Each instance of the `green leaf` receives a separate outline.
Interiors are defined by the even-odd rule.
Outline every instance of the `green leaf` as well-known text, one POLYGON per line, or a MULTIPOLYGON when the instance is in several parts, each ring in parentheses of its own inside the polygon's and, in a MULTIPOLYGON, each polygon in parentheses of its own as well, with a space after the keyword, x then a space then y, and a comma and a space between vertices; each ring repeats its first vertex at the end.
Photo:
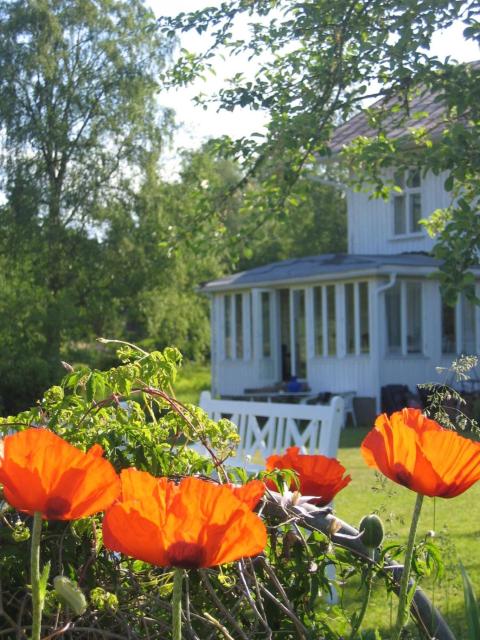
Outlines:
POLYGON ((39 581, 39 585, 40 601, 44 601, 46 593, 48 580, 50 572, 51 565, 48 561, 44 566, 41 573, 39 581))
POLYGON ((465 615, 468 631, 468 640, 478 640, 480 637, 480 610, 474 592, 473 585, 463 564, 459 562, 462 577, 464 593, 465 615))

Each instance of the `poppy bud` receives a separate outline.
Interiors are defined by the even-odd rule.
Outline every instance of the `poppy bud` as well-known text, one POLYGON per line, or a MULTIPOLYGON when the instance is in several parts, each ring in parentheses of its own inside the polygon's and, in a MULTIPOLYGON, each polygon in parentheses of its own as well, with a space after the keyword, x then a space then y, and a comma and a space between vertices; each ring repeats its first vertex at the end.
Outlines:
POLYGON ((68 605, 77 616, 81 615, 87 610, 87 604, 85 596, 79 587, 65 576, 56 576, 54 579, 54 588, 56 593, 60 598, 63 601, 68 605))
POLYGON ((363 517, 359 525, 359 530, 362 535, 361 540, 366 547, 370 549, 375 549, 382 544, 384 537, 384 530, 383 523, 377 514, 372 514, 363 517))

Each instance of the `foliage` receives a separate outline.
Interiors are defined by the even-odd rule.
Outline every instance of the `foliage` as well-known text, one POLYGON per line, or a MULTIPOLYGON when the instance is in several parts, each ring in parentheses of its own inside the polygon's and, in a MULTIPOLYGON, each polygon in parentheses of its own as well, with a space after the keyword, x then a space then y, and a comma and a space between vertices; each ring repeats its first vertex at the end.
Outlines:
MULTIPOLYGON (((106 455, 117 469, 132 465, 155 474, 176 478, 194 473, 209 474, 234 449, 237 438, 235 427, 227 419, 214 423, 198 408, 184 405, 171 394, 181 359, 177 350, 150 353, 122 342, 118 355, 123 364, 104 372, 81 367, 68 373, 61 384, 46 391, 38 407, 1 421, 3 432, 44 425, 82 449, 98 443, 104 447, 106 455), (188 446, 192 441, 201 441, 212 454, 207 459, 188 446)), ((214 569, 190 571, 187 580, 185 635, 205 638, 222 627, 243 638, 259 637, 316 638, 340 639, 358 622, 355 609, 330 604, 325 599, 332 585, 323 571, 332 564, 336 565, 339 581, 343 583, 364 575, 365 559, 351 551, 332 546, 331 537, 338 529, 333 527, 329 533, 312 530, 307 518, 265 507, 262 516, 269 527, 270 543, 263 556, 214 569)), ((107 552, 102 544, 100 518, 95 516, 70 523, 51 521, 47 523, 42 545, 42 561, 51 560, 51 578, 47 583, 43 635, 62 630, 75 632, 86 638, 102 637, 105 632, 127 638, 143 638, 170 634, 172 572, 107 552), (53 587, 53 576, 62 576, 60 596, 70 595, 84 607, 78 588, 86 595, 88 610, 78 617, 61 603, 53 587)), ((25 576, 28 570, 29 519, 4 506, 2 510, 2 543, 0 547, 2 598, 1 624, 4 634, 22 633, 22 628, 29 623, 30 607, 25 576)), ((390 572, 383 569, 387 556, 383 553, 371 567, 373 579, 391 584, 390 572)), ((417 556, 418 575, 430 569, 429 551, 423 549, 417 556)), ((239 479, 231 469, 228 476, 239 479)))
POLYGON ((464 590, 465 608, 466 618, 468 626, 469 640, 473 640, 479 636, 480 632, 480 611, 471 580, 462 563, 460 563, 460 567, 464 590))
POLYGON ((164 33, 175 34, 192 30, 211 36, 204 52, 196 56, 183 50, 169 79, 174 84, 185 84, 215 66, 215 55, 226 50, 228 55, 262 60, 253 79, 237 72, 215 98, 220 109, 246 108, 265 111, 270 118, 266 133, 223 144, 226 152, 242 157, 246 175, 260 176, 264 189, 250 205, 267 216, 281 214, 294 184, 303 173, 311 173, 320 159, 322 175, 328 177, 333 164, 323 162, 330 156, 330 141, 335 128, 377 98, 377 108, 366 110, 373 136, 358 139, 345 156, 345 166, 353 172, 345 174, 343 179, 373 190, 376 195, 385 197, 393 186, 385 170, 390 167, 411 168, 413 164, 436 174, 448 172, 446 187, 454 197, 453 204, 443 212, 438 212, 428 225, 437 235, 436 256, 445 261, 440 274, 446 297, 451 300, 461 288, 473 296, 473 281, 467 270, 476 262, 479 237, 476 204, 479 192, 478 65, 458 65, 448 58, 444 63, 427 52, 433 35, 459 18, 465 23, 465 38, 479 42, 478 3, 474 0, 404 2, 375 0, 329 2, 325 0, 279 0, 275 2, 237 0, 163 20, 164 33), (389 134, 411 118, 411 100, 420 93, 434 95, 432 107, 444 112, 445 126, 430 132, 425 128, 413 126, 407 135, 394 139, 389 134), (235 26, 248 20, 248 36, 244 37, 235 26))
MULTIPOLYGON (((156 106, 157 78, 169 54, 172 43, 155 32, 153 15, 141 2, 105 1, 42 0, 34 3, 4 1, 0 3, 0 127, 2 131, 1 175, 6 202, 0 209, 2 271, 7 282, 5 305, 17 312, 18 326, 9 322, 2 325, 2 377, 11 378, 3 393, 12 389, 15 381, 7 370, 7 363, 22 359, 22 370, 34 369, 41 358, 49 381, 59 376, 59 355, 67 326, 70 339, 84 338, 91 328, 107 327, 117 306, 109 293, 111 278, 102 255, 102 244, 111 224, 111 205, 125 193, 125 183, 135 179, 146 154, 153 148, 158 149, 168 131, 170 114, 160 112, 156 106), (23 358, 31 353, 33 362, 23 358), (24 331, 23 340, 16 333, 24 331)), ((37 389, 44 377, 35 381, 37 389)))

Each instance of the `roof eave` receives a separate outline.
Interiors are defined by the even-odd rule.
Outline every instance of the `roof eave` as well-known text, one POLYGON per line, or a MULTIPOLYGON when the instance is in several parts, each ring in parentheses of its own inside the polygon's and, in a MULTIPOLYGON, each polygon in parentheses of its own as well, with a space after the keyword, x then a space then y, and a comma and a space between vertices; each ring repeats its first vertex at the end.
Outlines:
MULTIPOLYGON (((377 277, 388 276, 394 272, 399 276, 408 276, 412 277, 416 276, 427 277, 434 273, 438 270, 438 266, 397 265, 386 263, 375 267, 359 269, 344 270, 309 276, 295 277, 279 280, 266 280, 253 283, 233 283, 204 285, 199 291, 204 294, 234 291, 245 291, 253 289, 270 288, 280 288, 286 285, 291 286, 336 280, 344 280, 363 277, 377 277)), ((480 277, 480 268, 470 270, 476 275, 480 277)))

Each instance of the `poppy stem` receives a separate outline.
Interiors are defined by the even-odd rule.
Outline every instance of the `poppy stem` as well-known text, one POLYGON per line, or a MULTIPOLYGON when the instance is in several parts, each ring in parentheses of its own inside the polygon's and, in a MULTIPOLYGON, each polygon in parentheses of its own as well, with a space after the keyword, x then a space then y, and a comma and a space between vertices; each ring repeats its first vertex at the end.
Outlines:
POLYGON ((172 640, 182 640, 182 633, 181 629, 182 623, 182 585, 184 570, 180 568, 175 568, 172 599, 172 640))
POLYGON ((31 540, 31 554, 30 558, 31 576, 32 602, 32 625, 31 640, 40 640, 41 634, 41 628, 42 614, 44 599, 42 595, 40 571, 40 546, 42 523, 42 516, 40 512, 34 512, 31 540))
POLYGON ((424 497, 422 494, 417 494, 415 505, 412 517, 407 545, 405 558, 400 585, 399 600, 394 640, 400 640, 403 629, 408 619, 407 601, 409 581, 416 533, 424 497))
MULTIPOLYGON (((372 591, 373 573, 373 566, 369 565, 367 570, 366 581, 365 579, 366 588, 365 595, 363 600, 362 607, 357 617, 355 622, 352 626, 350 640, 355 640, 363 622, 370 600, 371 595, 372 591)), ((372 562, 375 560, 372 556, 372 562)))

